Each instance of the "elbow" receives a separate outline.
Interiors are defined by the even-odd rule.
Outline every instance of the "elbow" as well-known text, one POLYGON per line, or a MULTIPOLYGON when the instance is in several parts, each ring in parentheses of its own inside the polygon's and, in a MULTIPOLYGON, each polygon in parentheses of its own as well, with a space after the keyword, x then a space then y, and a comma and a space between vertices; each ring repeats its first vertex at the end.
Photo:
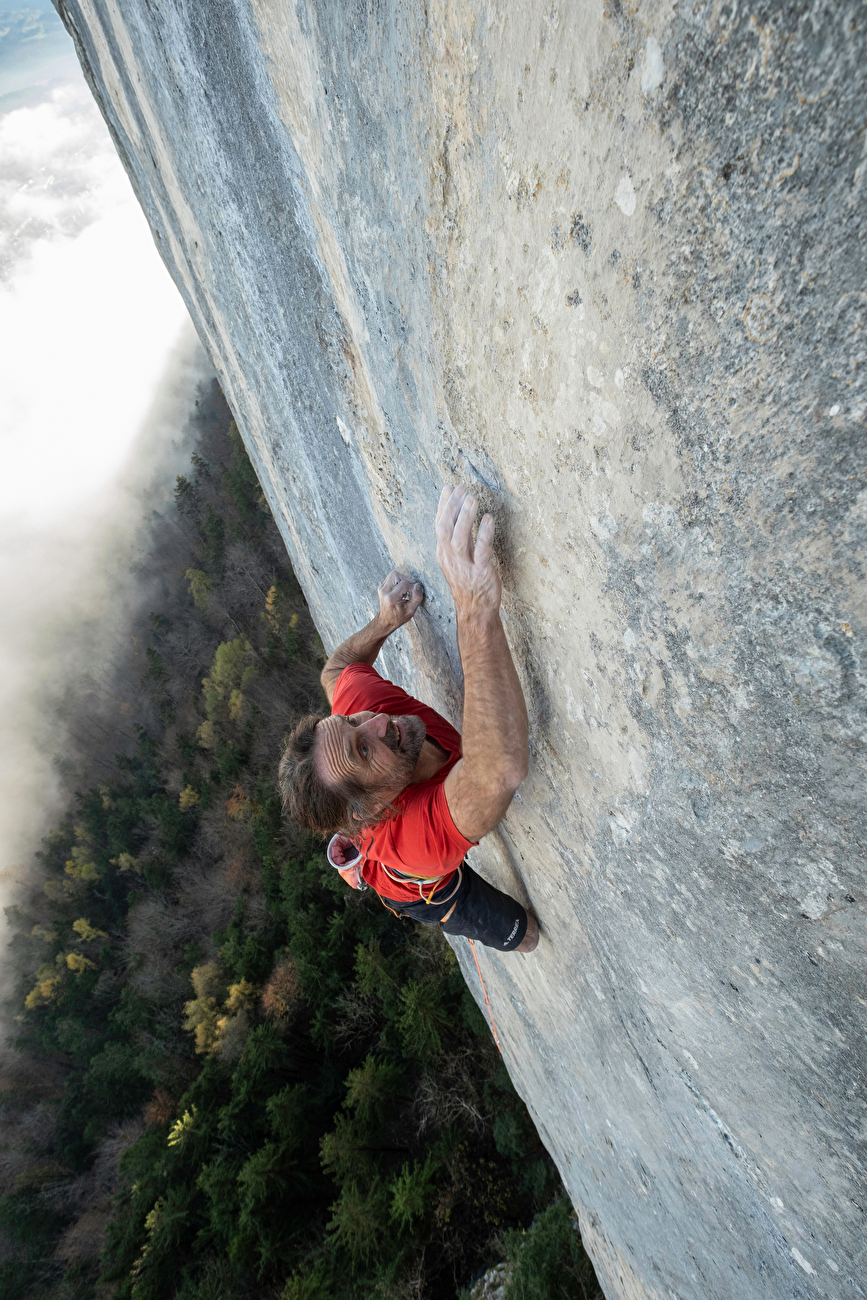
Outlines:
POLYGON ((528 776, 529 770, 529 751, 526 739, 519 751, 514 757, 512 775, 514 782, 513 795, 528 776))
POLYGON ((502 795, 512 798, 528 775, 529 767, 528 753, 524 752, 520 755, 515 756, 511 762, 507 764, 501 774, 499 785, 502 795))

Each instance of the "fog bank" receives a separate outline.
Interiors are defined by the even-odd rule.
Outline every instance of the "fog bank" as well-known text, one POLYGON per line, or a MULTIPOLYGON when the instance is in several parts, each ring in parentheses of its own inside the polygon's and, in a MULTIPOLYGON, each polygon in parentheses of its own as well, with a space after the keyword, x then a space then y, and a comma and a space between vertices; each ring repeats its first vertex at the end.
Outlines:
POLYGON ((62 774, 69 738, 58 718, 57 704, 85 678, 98 680, 103 669, 107 684, 113 648, 129 633, 131 616, 148 594, 147 578, 131 579, 138 530, 153 510, 161 510, 170 499, 175 479, 188 463, 190 439, 189 417, 193 413, 197 387, 213 373, 190 326, 172 356, 143 425, 121 471, 103 489, 92 494, 76 513, 45 525, 0 524, 0 602, 5 630, 0 646, 0 705, 6 741, 0 752, 0 903, 7 904, 33 853, 70 792, 62 774))

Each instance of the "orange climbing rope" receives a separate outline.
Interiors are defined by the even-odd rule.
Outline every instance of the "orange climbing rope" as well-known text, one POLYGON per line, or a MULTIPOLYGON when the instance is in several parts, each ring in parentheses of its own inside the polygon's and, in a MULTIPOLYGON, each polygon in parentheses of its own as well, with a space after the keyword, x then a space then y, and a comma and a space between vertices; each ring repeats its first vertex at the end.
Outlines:
POLYGON ((501 1055, 502 1051, 493 1016, 485 985, 478 960, 473 939, 470 937, 469 942, 472 950, 484 997, 486 1006, 488 1011, 494 1040, 501 1055))

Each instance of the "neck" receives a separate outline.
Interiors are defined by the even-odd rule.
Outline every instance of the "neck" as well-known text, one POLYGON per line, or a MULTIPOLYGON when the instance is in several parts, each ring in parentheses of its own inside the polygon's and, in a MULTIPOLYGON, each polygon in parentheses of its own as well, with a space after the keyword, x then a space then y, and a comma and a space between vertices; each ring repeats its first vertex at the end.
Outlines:
POLYGON ((400 787, 392 791, 378 791, 378 797, 387 804, 397 798, 409 785, 417 784, 430 779, 442 768, 449 759, 450 755, 436 742, 426 738, 423 743, 422 750, 410 780, 406 786, 400 787))
POLYGON ((423 744, 422 749, 411 779, 410 784, 416 784, 432 778, 444 765, 448 760, 448 753, 436 742, 426 738, 423 744))

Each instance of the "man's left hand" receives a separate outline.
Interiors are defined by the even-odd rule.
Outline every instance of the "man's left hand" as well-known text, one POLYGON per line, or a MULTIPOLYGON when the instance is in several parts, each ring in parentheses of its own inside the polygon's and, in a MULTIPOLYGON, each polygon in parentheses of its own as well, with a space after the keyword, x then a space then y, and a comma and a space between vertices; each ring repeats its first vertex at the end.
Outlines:
POLYGON ((380 609, 379 618, 383 630, 387 635, 410 621, 424 600, 424 588, 422 584, 404 576, 396 570, 392 570, 378 589, 378 596, 380 609))

